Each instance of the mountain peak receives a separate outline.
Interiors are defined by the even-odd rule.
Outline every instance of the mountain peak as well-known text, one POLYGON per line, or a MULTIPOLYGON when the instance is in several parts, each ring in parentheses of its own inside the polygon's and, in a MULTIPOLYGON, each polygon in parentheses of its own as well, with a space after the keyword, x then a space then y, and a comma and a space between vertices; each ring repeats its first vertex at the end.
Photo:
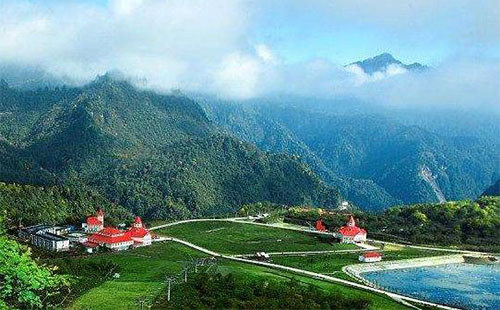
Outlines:
POLYGON ((400 61, 395 59, 390 53, 383 53, 379 55, 378 55, 364 61, 370 60, 375 61, 380 61, 388 63, 400 63, 400 61))
POLYGON ((385 71, 389 65, 397 65, 409 71, 417 71, 425 69, 427 67, 418 63, 414 63, 409 65, 404 64, 399 60, 395 58, 389 53, 382 53, 382 54, 360 61, 354 62, 349 65, 357 65, 363 69, 365 73, 370 74, 381 71, 385 71))

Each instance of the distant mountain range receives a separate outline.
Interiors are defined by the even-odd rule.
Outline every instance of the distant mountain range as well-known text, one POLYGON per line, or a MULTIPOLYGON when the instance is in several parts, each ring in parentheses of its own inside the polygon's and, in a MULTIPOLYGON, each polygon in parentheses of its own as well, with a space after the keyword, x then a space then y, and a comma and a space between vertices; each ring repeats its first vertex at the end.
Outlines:
MULTIPOLYGON (((476 198, 500 175, 498 161, 500 149, 498 139, 494 135, 496 126, 490 126, 491 132, 483 137, 452 135, 466 130, 436 131, 429 124, 428 129, 413 124, 409 125, 380 113, 335 113, 335 103, 321 112, 316 112, 315 98, 302 98, 295 100, 280 99, 246 102, 227 102, 212 100, 201 101, 211 119, 228 131, 245 140, 255 143, 259 148, 275 152, 297 155, 326 181, 339 188, 341 194, 365 210, 379 210, 392 205, 476 198)), ((449 123, 455 126, 460 122, 450 118, 449 123)), ((476 128, 481 128, 483 124, 477 123, 476 128)))
POLYGON ((349 65, 357 65, 364 70, 364 72, 368 74, 372 74, 376 72, 385 71, 391 65, 396 65, 400 67, 409 71, 417 71, 415 72, 422 71, 428 69, 428 67, 419 63, 405 64, 398 60, 394 58, 391 54, 387 53, 383 53, 374 57, 360 61, 354 62, 349 65))
MULTIPOLYGON (((235 102, 221 100, 205 95, 191 94, 163 95, 138 89, 127 82, 105 75, 82 87, 65 86, 50 75, 27 69, 15 76, 10 69, 0 73, 17 82, 13 88, 5 81, 0 82, 0 182, 42 185, 72 185, 99 191, 109 201, 125 206, 128 210, 152 218, 177 218, 232 212, 242 204, 267 200, 275 203, 320 205, 329 208, 335 207, 340 199, 348 199, 364 210, 381 210, 393 205, 475 198, 500 177, 500 149, 498 116, 454 110, 425 110, 418 107, 391 109, 352 97, 324 98, 275 96, 235 102)), ((370 74, 394 65, 415 71, 430 69, 418 63, 406 65, 386 53, 372 58, 354 63, 370 74)))

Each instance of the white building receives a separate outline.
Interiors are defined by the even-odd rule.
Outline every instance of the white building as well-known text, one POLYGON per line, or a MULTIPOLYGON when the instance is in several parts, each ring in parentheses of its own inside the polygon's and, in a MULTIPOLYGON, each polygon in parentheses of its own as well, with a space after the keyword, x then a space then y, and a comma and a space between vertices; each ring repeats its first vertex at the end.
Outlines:
POLYGON ((69 239, 57 234, 56 233, 61 231, 60 227, 54 227, 47 225, 35 225, 19 230, 18 234, 20 238, 28 241, 35 246, 43 248, 52 251, 60 252, 69 250, 69 239))
POLYGON ((104 214, 103 210, 99 209, 96 216, 91 216, 87 218, 85 223, 82 223, 82 230, 86 232, 87 233, 92 233, 97 232, 103 229, 104 227, 104 214))
POLYGON ((382 254, 377 252, 366 252, 359 256, 359 261, 367 263, 372 262, 377 262, 382 260, 382 254))
POLYGON ((351 215, 350 214, 347 222, 346 225, 341 227, 339 230, 339 235, 342 243, 358 243, 365 242, 366 240, 367 234, 366 230, 363 229, 359 227, 357 227, 353 216, 351 215))

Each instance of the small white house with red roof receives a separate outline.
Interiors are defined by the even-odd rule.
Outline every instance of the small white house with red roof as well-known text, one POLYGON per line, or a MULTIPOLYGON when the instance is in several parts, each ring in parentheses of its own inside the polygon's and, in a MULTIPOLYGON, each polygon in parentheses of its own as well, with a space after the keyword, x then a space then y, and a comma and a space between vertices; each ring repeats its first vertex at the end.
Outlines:
POLYGON ((146 246, 151 244, 152 236, 149 230, 146 229, 142 223, 142 219, 138 216, 136 216, 134 222, 132 226, 127 232, 130 236, 131 238, 134 242, 134 246, 137 247, 142 246, 146 246))
POLYGON ((367 263, 370 262, 377 262, 382 260, 382 254, 378 252, 366 252, 359 256, 359 261, 367 263))
POLYGON ((349 214, 348 220, 345 226, 342 226, 339 230, 339 235, 342 243, 356 243, 365 242, 367 234, 366 230, 356 226, 355 220, 353 216, 349 214))
POLYGON ((103 229, 104 227, 104 213, 102 209, 99 209, 96 216, 91 216, 87 218, 85 223, 82 223, 82 229, 86 232, 88 233, 97 232, 103 229))

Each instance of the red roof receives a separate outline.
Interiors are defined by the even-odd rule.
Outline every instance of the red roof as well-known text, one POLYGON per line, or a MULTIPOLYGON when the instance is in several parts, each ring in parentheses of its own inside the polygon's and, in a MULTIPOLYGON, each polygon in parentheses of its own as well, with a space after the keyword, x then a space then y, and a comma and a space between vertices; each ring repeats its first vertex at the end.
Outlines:
POLYGON ((111 227, 107 227, 92 235, 88 239, 89 242, 110 244, 122 242, 132 241, 130 232, 125 232, 115 228, 111 227))
POLYGON ((91 216, 93 217, 88 217, 87 220, 87 225, 98 226, 96 225, 101 225, 103 224, 97 217, 91 216))
POLYGON ((123 231, 113 227, 106 227, 104 228, 98 232, 98 234, 112 236, 122 234, 125 232, 123 231))
POLYGON ((342 226, 339 230, 340 234, 341 234, 344 236, 355 236, 361 233, 362 234, 366 234, 366 230, 363 229, 356 226, 342 226))
POLYGON ((366 258, 377 257, 381 257, 382 255, 381 253, 375 252, 367 252, 362 255, 366 258))
POLYGON ((132 228, 127 232, 129 233, 131 237, 138 238, 142 238, 148 234, 149 234, 149 231, 146 229, 142 227, 140 228, 134 228, 136 227, 132 228))
POLYGON ((141 217, 137 216, 136 215, 134 223, 135 222, 137 224, 142 224, 142 220, 141 217))
POLYGON ((99 246, 99 244, 91 242, 85 242, 81 244, 84 246, 90 248, 94 248, 99 246))
POLYGON ((321 231, 326 231, 326 227, 321 219, 318 219, 315 224, 315 226, 316 230, 321 231))
POLYGON ((103 216, 104 216, 104 211, 101 209, 99 209, 97 214, 103 216))

